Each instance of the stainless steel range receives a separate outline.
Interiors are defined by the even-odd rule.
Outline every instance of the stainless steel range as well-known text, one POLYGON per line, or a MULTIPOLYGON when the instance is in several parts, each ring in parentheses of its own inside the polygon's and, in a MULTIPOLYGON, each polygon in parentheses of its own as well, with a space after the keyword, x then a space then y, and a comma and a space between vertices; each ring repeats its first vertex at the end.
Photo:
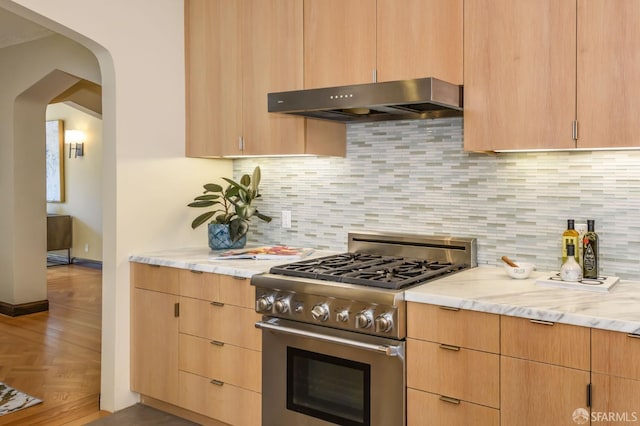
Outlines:
POLYGON ((256 311, 265 315, 257 325, 263 332, 263 425, 399 425, 405 424, 405 373, 404 352, 406 332, 406 306, 403 293, 406 289, 477 265, 475 238, 432 237, 398 234, 350 233, 347 253, 303 260, 272 268, 269 273, 256 275, 250 281, 256 288, 256 311))

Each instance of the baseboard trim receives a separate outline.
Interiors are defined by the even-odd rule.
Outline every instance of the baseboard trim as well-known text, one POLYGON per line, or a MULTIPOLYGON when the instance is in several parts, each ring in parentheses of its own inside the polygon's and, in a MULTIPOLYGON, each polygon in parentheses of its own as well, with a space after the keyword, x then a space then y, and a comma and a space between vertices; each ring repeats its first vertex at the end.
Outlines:
POLYGON ((15 305, 0 301, 0 314, 1 314, 13 317, 35 313, 39 312, 48 311, 49 307, 49 303, 48 300, 44 300, 40 301, 32 302, 21 304, 15 305))
POLYGON ((76 265, 81 266, 87 267, 95 269, 102 269, 102 261, 94 260, 90 259, 86 259, 74 257, 73 259, 72 257, 71 263, 76 265))

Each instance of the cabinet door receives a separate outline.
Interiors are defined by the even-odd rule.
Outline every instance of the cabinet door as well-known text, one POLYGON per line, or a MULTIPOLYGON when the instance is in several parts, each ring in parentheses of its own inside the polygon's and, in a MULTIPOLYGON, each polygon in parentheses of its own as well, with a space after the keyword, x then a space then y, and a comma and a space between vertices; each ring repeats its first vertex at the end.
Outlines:
POLYGON ((640 49, 638 43, 640 39, 640 27, 637 20, 640 15, 640 3, 636 0, 620 0, 613 2, 606 0, 578 0, 578 22, 577 115, 579 126, 578 147, 618 147, 639 146, 640 121, 637 116, 640 109, 640 49))
POLYGON ((639 422, 640 418, 640 381, 600 374, 596 373, 592 373, 592 419, 596 425, 620 425, 639 422))
POLYGON ((176 309, 178 301, 178 296, 170 294, 136 288, 133 294, 134 300, 133 323, 132 356, 132 389, 137 392, 173 404, 178 404, 178 319, 176 309))
POLYGON ((271 114, 267 112, 267 93, 300 89, 303 85, 302 63, 303 47, 303 8, 300 0, 264 0, 258 1, 244 0, 242 4, 243 64, 242 72, 243 84, 243 133, 244 145, 242 154, 247 155, 285 154, 304 153, 304 119, 284 114, 271 114))
MULTIPOLYGON (((239 13, 239 1, 217 0, 185 0, 186 102, 186 155, 193 157, 221 156, 228 153, 240 152, 239 143, 242 132, 242 92, 239 13)), ((266 99, 264 107, 266 112, 266 99)))
POLYGON ((506 425, 540 426, 538 425, 575 426, 572 414, 576 409, 581 408, 588 410, 587 403, 587 387, 590 382, 590 372, 525 360, 501 356, 501 382, 500 392, 501 424, 506 425))
POLYGON ((397 0, 377 0, 377 81, 389 81, 427 77, 434 77, 457 84, 462 84, 463 72, 463 0, 403 0, 400 8, 397 0))
POLYGON ((576 0, 465 0, 464 11, 464 150, 473 151, 536 148, 574 148, 576 143, 572 138, 572 123, 575 118, 576 32, 576 0))
POLYGON ((636 362, 629 362, 632 360, 640 360, 640 335, 620 332, 597 329, 592 329, 592 344, 591 349, 592 357, 591 370, 595 372, 633 379, 640 381, 640 363, 636 362))
POLYGON ((376 65, 376 0, 304 0, 304 88, 312 88, 337 86, 372 82, 376 65))

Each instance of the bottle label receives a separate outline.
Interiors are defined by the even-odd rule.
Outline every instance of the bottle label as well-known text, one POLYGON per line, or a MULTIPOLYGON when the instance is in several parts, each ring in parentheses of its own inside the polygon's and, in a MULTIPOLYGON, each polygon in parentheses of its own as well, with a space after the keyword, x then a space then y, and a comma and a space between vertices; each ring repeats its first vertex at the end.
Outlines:
POLYGON ((590 271, 596 271, 597 266, 595 254, 592 246, 589 239, 585 237, 584 242, 584 263, 583 265, 585 272, 590 271))

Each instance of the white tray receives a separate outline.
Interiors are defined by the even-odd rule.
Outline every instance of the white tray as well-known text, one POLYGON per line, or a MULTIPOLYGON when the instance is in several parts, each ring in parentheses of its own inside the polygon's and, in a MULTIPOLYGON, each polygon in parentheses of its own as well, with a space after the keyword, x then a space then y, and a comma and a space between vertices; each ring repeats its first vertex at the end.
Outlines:
POLYGON ((560 279, 559 272, 547 278, 537 280, 536 285, 573 289, 597 292, 608 292, 619 281, 619 277, 615 277, 611 276, 607 277, 599 277, 598 280, 586 279, 581 282, 573 282, 563 281, 560 279))

